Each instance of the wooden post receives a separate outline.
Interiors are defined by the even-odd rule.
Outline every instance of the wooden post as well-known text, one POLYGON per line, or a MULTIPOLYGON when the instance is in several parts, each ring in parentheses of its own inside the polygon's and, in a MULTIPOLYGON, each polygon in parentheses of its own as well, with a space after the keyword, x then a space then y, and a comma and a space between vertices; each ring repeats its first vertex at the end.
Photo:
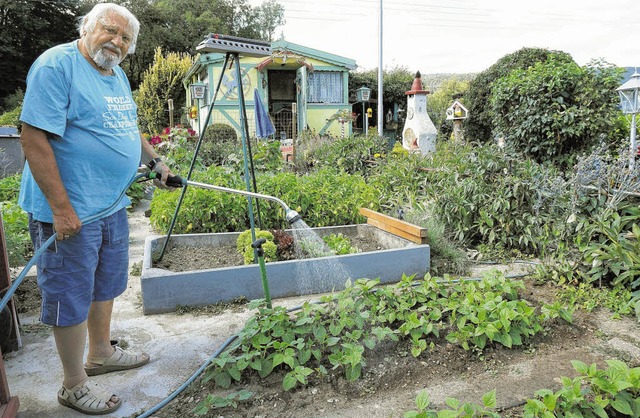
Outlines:
MULTIPOLYGON (((19 406, 19 401, 17 397, 11 397, 5 371, 1 350, 0 353, 0 418, 15 418, 18 412, 19 406)), ((11 284, 9 266, 1 211, 0 214, 0 295, 9 289, 11 284)), ((12 298, 7 305, 12 313, 14 326, 9 342, 15 350, 19 345, 18 322, 14 304, 12 298)))
POLYGON ((292 161, 295 168, 296 154, 296 150, 297 128, 297 103, 292 103, 292 161))
POLYGON ((174 117, 173 112, 174 110, 173 99, 168 99, 169 120, 169 128, 173 128, 174 126, 174 117))

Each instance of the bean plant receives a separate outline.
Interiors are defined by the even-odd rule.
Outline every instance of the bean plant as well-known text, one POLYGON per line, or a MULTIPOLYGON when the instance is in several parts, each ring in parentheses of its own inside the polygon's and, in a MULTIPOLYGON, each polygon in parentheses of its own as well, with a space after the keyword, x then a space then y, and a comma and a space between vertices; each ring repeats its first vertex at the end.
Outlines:
MULTIPOLYGON (((359 379, 367 362, 367 354, 383 341, 407 341, 411 346, 412 356, 419 357, 444 335, 446 340, 467 350, 483 351, 488 345, 518 346, 543 330, 544 323, 559 316, 571 321, 571 312, 559 304, 544 306, 540 312, 517 295, 523 283, 506 279, 501 273, 494 271, 482 280, 457 283, 439 280, 427 274, 422 281, 407 275, 396 285, 378 287, 379 280, 362 279, 347 283, 344 291, 321 298, 321 304, 305 302, 300 309, 290 312, 283 307, 267 308, 264 301, 253 301, 249 306, 257 312, 239 334, 236 345, 215 359, 203 375, 203 382, 213 381, 218 387, 227 388, 252 372, 263 378, 277 370, 284 373, 283 388, 288 391, 300 385, 307 385, 311 379, 322 379, 332 371, 340 372, 348 382, 359 379)), ((197 407, 202 411, 214 406, 206 400, 197 407)))

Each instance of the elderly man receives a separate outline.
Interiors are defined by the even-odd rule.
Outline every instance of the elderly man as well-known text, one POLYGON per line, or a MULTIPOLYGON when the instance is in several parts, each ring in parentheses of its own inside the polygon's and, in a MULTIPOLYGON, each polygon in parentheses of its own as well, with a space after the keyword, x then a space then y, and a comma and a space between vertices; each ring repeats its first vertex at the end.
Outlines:
POLYGON ((103 394, 88 380, 88 376, 139 367, 149 362, 149 355, 129 353, 110 343, 110 327, 114 298, 126 290, 128 275, 128 224, 126 209, 130 202, 126 197, 118 200, 135 174, 140 162, 149 162, 161 176, 163 187, 170 172, 147 142, 141 138, 137 125, 136 106, 132 98, 129 82, 119 64, 126 55, 134 52, 140 24, 130 11, 119 5, 104 3, 97 5, 79 21, 79 40, 48 49, 34 63, 29 72, 21 117, 22 127, 21 142, 27 161, 21 184, 20 205, 29 215, 31 237, 36 250, 56 232, 57 239, 38 260, 38 282, 42 297, 41 321, 52 326, 57 349, 65 376, 57 396, 60 404, 89 415, 109 414, 121 406, 121 400, 115 395, 103 394), (88 362, 83 362, 87 332, 89 337, 88 362))

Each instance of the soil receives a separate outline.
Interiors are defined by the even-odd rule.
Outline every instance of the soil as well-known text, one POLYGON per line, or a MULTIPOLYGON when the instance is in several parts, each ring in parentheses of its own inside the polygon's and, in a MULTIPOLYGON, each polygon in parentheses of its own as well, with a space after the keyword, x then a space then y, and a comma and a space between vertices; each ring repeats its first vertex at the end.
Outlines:
MULTIPOLYGON (((545 331, 520 348, 510 349, 500 346, 487 347, 482 353, 465 350, 442 339, 433 340, 435 347, 414 358, 407 343, 386 343, 364 353, 366 362, 361 379, 349 383, 338 371, 329 371, 329 377, 310 381, 308 386, 288 391, 282 389, 284 372, 274 372, 263 380, 254 375, 244 379, 229 390, 223 390, 198 380, 154 416, 165 418, 191 415, 190 411, 209 394, 220 398, 244 388, 254 394, 251 398, 233 407, 211 410, 206 417, 280 417, 336 417, 359 418, 365 415, 376 417, 401 417, 409 410, 415 410, 415 399, 419 391, 426 389, 431 402, 430 409, 446 408, 445 399, 452 397, 464 402, 481 403, 483 394, 496 388, 498 403, 497 411, 503 416, 520 416, 526 399, 533 398, 536 391, 543 388, 559 390, 561 376, 572 377, 576 375, 570 361, 575 359, 589 364, 596 363, 600 367, 606 367, 605 359, 619 358, 634 368, 640 364, 640 330, 637 323, 630 319, 612 321, 608 312, 587 313, 580 311, 575 313, 573 325, 561 320, 551 323, 545 331)), ((538 286, 525 279, 526 289, 521 296, 536 306, 552 301, 558 289, 549 285, 538 286)))

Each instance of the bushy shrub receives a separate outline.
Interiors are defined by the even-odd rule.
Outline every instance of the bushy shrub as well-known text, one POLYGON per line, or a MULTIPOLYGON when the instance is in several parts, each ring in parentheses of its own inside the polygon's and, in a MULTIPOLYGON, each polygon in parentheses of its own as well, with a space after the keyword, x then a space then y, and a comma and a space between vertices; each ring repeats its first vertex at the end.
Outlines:
MULTIPOLYGON (((183 233, 225 232, 246 230, 249 226, 249 220, 247 210, 247 201, 245 197, 234 194, 215 191, 196 187, 188 186, 183 202, 175 222, 174 233, 183 233)), ((172 220, 181 193, 156 189, 151 204, 152 214, 150 219, 151 225, 159 231, 166 232, 172 220)), ((198 182, 237 189, 244 190, 246 185, 238 175, 229 172, 222 167, 212 166, 205 171, 193 173, 192 179, 198 182)))
MULTIPOLYGON (((297 211, 310 226, 344 225, 362 222, 364 218, 359 213, 359 207, 367 207, 374 210, 378 208, 379 193, 358 175, 338 174, 331 170, 323 170, 301 177, 283 172, 257 176, 257 184, 259 193, 277 197, 297 211)), ((246 197, 233 193, 215 191, 189 186, 174 227, 175 233, 186 233, 219 232, 245 230, 249 227, 249 218, 246 197)), ((180 194, 157 189, 151 205, 151 224, 160 231, 167 230, 173 216, 180 194)), ((194 173, 194 181, 241 190, 247 190, 241 176, 222 167, 209 167, 206 171, 194 173)), ((286 225, 284 209, 278 204, 261 200, 259 204, 260 209, 261 229, 283 229, 286 225)), ((257 207, 254 202, 254 212, 257 207)))
POLYGON ((220 143, 227 142, 231 142, 235 144, 240 144, 239 139, 235 129, 231 126, 227 124, 223 123, 215 123, 208 127, 205 132, 204 140, 208 142, 220 143))
POLYGON ((582 68, 573 62, 551 56, 548 60, 536 64, 526 69, 514 69, 506 76, 495 81, 490 98, 494 131, 505 137, 518 151, 541 162, 552 160, 561 162, 567 160, 571 155, 594 145, 611 130, 618 113, 619 100, 615 88, 619 85, 621 70, 606 64, 595 63, 591 66, 582 68))
POLYGON ((509 74, 512 70, 529 68, 538 62, 543 62, 554 56, 562 62, 573 62, 571 56, 567 53, 539 48, 523 48, 503 57, 490 67, 476 76, 469 85, 469 89, 464 98, 466 106, 469 110, 469 117, 465 121, 465 135, 468 139, 483 142, 491 141, 493 139, 492 124, 494 116, 493 110, 489 104, 489 100, 493 84, 497 80, 509 74))
POLYGON ((351 174, 358 173, 366 177, 377 164, 378 161, 388 153, 388 140, 384 137, 379 136, 374 133, 367 135, 360 135, 336 139, 330 142, 325 143, 316 150, 313 159, 312 165, 316 167, 331 167, 340 172, 345 172, 351 174))
POLYGON ((440 144, 438 152, 433 156, 433 166, 439 168, 425 172, 424 193, 432 201, 435 215, 443 221, 456 240, 467 246, 486 244, 498 250, 517 250, 536 254, 556 244, 551 232, 557 224, 565 223, 570 213, 570 191, 557 170, 537 164, 513 152, 506 152, 491 144, 475 147, 450 143, 440 144))
MULTIPOLYGON (((458 78, 456 75, 442 82, 436 91, 429 95, 427 101, 427 110, 429 115, 435 126, 439 128, 445 124, 451 125, 451 121, 446 121, 446 109, 452 105, 453 101, 452 97, 461 95, 467 92, 469 88, 469 82, 458 78)), ((439 138, 447 140, 449 136, 444 136, 440 135, 442 129, 438 129, 439 138)), ((464 99, 461 99, 464 103, 464 99)))
POLYGON ((7 201, 17 202, 18 197, 19 193, 22 174, 21 173, 17 173, 0 179, 0 202, 7 201))
POLYGON ((21 124, 19 120, 20 113, 21 115, 22 106, 18 106, 7 112, 0 115, 0 126, 15 126, 19 131, 21 128, 21 124))
POLYGON ((579 232, 579 250, 582 256, 582 266, 583 276, 587 282, 593 282, 615 286, 621 285, 628 289, 635 290, 640 289, 640 228, 638 224, 640 220, 640 210, 637 205, 626 204, 616 210, 608 209, 592 216, 588 221, 583 223, 583 230, 579 232))
MULTIPOLYGON (((299 213, 304 221, 310 226, 315 227, 361 223, 365 220, 359 213, 359 207, 366 207, 375 210, 379 207, 380 192, 366 183, 362 176, 338 173, 330 169, 322 169, 303 176, 297 176, 291 173, 280 173, 258 177, 258 187, 261 193, 265 193, 278 197, 299 213)), ((278 207, 278 218, 270 218, 262 216, 263 228, 277 229, 284 218, 284 212, 278 207)))
POLYGON ((393 216, 397 216, 398 212, 412 206, 423 197, 425 173, 422 169, 429 165, 428 161, 416 154, 410 154, 400 145, 396 145, 390 157, 381 160, 366 181, 380 193, 380 199, 379 206, 387 213, 393 216))
POLYGON ((169 52, 165 56, 159 46, 155 51, 153 64, 144 74, 143 81, 140 85, 136 100, 138 107, 139 123, 143 131, 152 134, 159 133, 164 127, 169 125, 169 117, 166 111, 168 98, 173 100, 175 108, 180 109, 185 106, 186 94, 182 82, 192 64, 192 58, 187 54, 169 52))
POLYGON ((280 141, 258 141, 258 143, 252 145, 253 161, 256 172, 273 172, 281 170, 283 167, 283 158, 280 149, 280 141))
POLYGON ((5 201, 0 203, 0 208, 2 215, 9 265, 13 267, 24 265, 32 254, 33 250, 28 230, 28 215, 15 202, 5 201))
POLYGON ((206 129, 202 143, 199 152, 199 159, 205 166, 222 165, 228 162, 230 156, 235 155, 237 160, 242 158, 242 151, 241 144, 234 128, 229 125, 221 123, 217 123, 210 126, 206 129))

